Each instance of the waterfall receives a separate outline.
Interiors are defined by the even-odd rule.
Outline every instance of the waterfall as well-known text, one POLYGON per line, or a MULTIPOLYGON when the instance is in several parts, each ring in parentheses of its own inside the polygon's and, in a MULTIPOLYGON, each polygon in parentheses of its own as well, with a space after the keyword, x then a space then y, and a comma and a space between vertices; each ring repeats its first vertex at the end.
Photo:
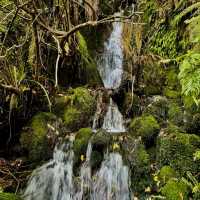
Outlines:
MULTIPOLYGON (((27 200, 130 200, 129 181, 129 172, 128 167, 123 164, 122 156, 118 153, 106 153, 99 169, 92 175, 91 163, 92 147, 91 141, 88 144, 85 161, 81 164, 79 177, 74 177, 73 172, 73 163, 74 159, 73 144, 74 137, 72 136, 69 142, 56 146, 54 152, 53 159, 48 162, 34 171, 31 176, 24 194, 24 199, 27 200)), ((105 44, 105 51, 99 61, 98 68, 106 89, 116 89, 120 86, 123 70, 123 53, 121 41, 122 39, 122 24, 116 21, 113 25, 113 30, 108 40, 105 44)), ((105 114, 102 128, 111 133, 117 132, 118 133, 125 132, 123 117, 114 101, 110 97, 110 100, 106 114, 105 114)), ((100 94, 100 103, 94 118, 93 129, 99 128, 98 118, 101 113, 102 96, 100 94)))
POLYGON ((57 145, 54 150, 53 159, 39 168, 35 170, 32 174, 31 178, 29 179, 28 186, 25 191, 24 196, 25 200, 73 200, 73 166, 74 154, 71 148, 73 142, 73 138, 69 143, 65 143, 61 145, 57 145))
POLYGON ((114 22, 113 25, 113 30, 107 42, 105 42, 104 47, 104 51, 103 55, 99 57, 98 64, 98 68, 99 72, 104 84, 104 87, 108 89, 115 89, 119 87, 121 83, 121 80, 123 72, 123 57, 122 40, 122 36, 123 26, 121 22, 114 22))
POLYGON ((117 105, 113 102, 112 98, 110 98, 110 102, 108 108, 108 110, 104 118, 104 120, 102 128, 108 132, 112 132, 112 133, 116 132, 117 133, 124 132, 126 131, 124 126, 123 123, 123 117, 121 113, 119 111, 117 105))
POLYGON ((92 194, 91 200, 130 200, 129 187, 128 182, 129 184, 129 179, 128 170, 127 166, 123 165, 122 157, 120 154, 116 153, 112 153, 108 154, 106 159, 103 162, 100 169, 95 176, 95 179, 92 194))
MULTIPOLYGON (((104 52, 103 54, 98 61, 98 68, 99 72, 104 84, 105 89, 116 89, 120 86, 123 72, 123 57, 122 40, 122 36, 123 26, 121 22, 114 22, 113 25, 113 30, 107 42, 104 43, 104 52)), ((104 122, 102 128, 108 132, 113 133, 118 132, 118 133, 126 131, 124 125, 123 117, 119 110, 117 106, 113 101, 111 97, 109 102, 110 102, 108 106, 108 110, 104 118, 104 122)), ((97 117, 95 116, 93 124, 93 130, 96 130, 96 125, 97 117)), ((119 16, 119 13, 115 14, 119 16)))

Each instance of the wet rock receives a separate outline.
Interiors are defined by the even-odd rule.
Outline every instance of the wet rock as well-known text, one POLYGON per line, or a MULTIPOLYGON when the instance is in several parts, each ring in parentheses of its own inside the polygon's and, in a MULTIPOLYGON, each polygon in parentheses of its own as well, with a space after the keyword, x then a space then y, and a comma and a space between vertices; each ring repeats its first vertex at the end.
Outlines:
POLYGON ((88 143, 93 133, 91 129, 92 128, 81 128, 77 133, 75 137, 74 146, 73 144, 73 149, 76 157, 75 158, 75 163, 79 163, 81 160, 81 154, 84 158, 85 157, 87 149, 88 143))

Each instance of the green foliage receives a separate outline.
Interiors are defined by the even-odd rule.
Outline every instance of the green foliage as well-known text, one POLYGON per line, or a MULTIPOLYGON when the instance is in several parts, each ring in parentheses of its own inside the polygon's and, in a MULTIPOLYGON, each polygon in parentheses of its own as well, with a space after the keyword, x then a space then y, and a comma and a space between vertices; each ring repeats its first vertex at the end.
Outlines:
POLYGON ((83 80, 85 75, 86 81, 86 82, 92 85, 97 84, 101 85, 101 79, 98 72, 96 63, 95 62, 92 58, 88 49, 87 43, 85 39, 81 33, 79 32, 76 33, 78 40, 78 46, 77 48, 81 56, 81 59, 83 71, 83 80))
POLYGON ((184 58, 180 65, 180 72, 178 77, 179 77, 182 88, 182 93, 187 96, 192 97, 194 101, 198 104, 200 92, 200 54, 190 51, 192 52, 190 52, 184 56, 184 58))
POLYGON ((132 121, 129 128, 130 134, 134 136, 134 137, 138 137, 141 136, 143 140, 144 141, 148 143, 150 141, 154 140, 154 137, 157 136, 160 127, 158 123, 155 118, 151 115, 143 115, 143 116, 135 118, 132 121))
POLYGON ((167 183, 161 190, 162 195, 164 195, 165 196, 167 200, 188 200, 188 190, 187 186, 184 182, 172 179, 170 179, 167 183))
POLYGON ((139 143, 138 143, 132 153, 130 153, 129 157, 132 157, 132 160, 130 168, 131 170, 131 177, 132 181, 133 189, 135 192, 143 193, 144 192, 146 187, 147 187, 151 184, 150 169, 150 159, 149 155, 145 149, 144 145, 139 143))
POLYGON ((182 12, 178 14, 172 22, 173 27, 174 26, 181 22, 182 18, 188 14, 189 13, 190 13, 196 9, 200 9, 200 3, 198 2, 196 3, 195 3, 183 10, 182 12))
POLYGON ((171 103, 170 105, 169 103, 168 117, 170 121, 171 122, 178 126, 181 126, 183 123, 184 114, 183 111, 180 106, 176 103, 171 103))
POLYGON ((178 177, 177 176, 177 174, 174 169, 173 169, 169 166, 163 166, 160 170, 158 176, 158 177, 162 184, 166 184, 170 179, 178 177))
POLYGON ((155 96, 152 103, 148 105, 145 109, 143 113, 146 114, 153 115, 156 119, 158 122, 162 122, 162 121, 167 119, 167 115, 169 102, 168 102, 167 98, 160 96, 155 96))
POLYGON ((178 54, 178 47, 177 38, 178 30, 176 29, 170 29, 166 26, 162 25, 158 31, 154 33, 150 44, 149 49, 151 52, 164 58, 175 58, 178 54))
POLYGON ((0 192, 0 200, 21 200, 23 199, 18 196, 14 194, 10 193, 8 193, 0 192))

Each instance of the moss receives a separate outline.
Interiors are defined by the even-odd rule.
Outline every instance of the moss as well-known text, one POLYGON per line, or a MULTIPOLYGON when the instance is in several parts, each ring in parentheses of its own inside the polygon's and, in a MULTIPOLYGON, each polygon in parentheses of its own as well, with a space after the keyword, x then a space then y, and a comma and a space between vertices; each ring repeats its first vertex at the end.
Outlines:
POLYGON ((49 143, 49 139, 51 138, 51 142, 53 143, 53 142, 58 135, 59 131, 58 133, 57 127, 59 123, 56 116, 54 114, 50 113, 41 112, 41 113, 36 114, 32 119, 29 126, 28 127, 26 133, 25 131, 21 133, 20 141, 23 148, 27 150, 29 155, 29 159, 32 161, 37 161, 44 160, 50 157, 52 150, 50 146, 52 145, 53 148, 53 144, 49 143))
POLYGON ((88 143, 93 133, 92 132, 91 128, 81 128, 77 133, 75 139, 73 148, 74 150, 74 152, 76 156, 75 162, 80 162, 80 158, 82 154, 83 155, 85 156, 86 154, 88 143))
POLYGON ((174 90, 170 89, 167 87, 165 87, 163 93, 163 95, 167 97, 168 98, 172 99, 176 99, 181 97, 181 92, 179 91, 174 90))
POLYGON ((143 115, 143 116, 133 119, 130 125, 129 129, 132 136, 137 137, 141 136, 143 141, 145 142, 145 144, 149 146, 153 142, 159 131, 160 126, 159 125, 155 118, 151 115, 143 115))
POLYGON ((162 184, 163 184, 167 183, 170 179, 178 177, 177 176, 177 174, 174 169, 173 169, 169 166, 163 166, 160 170, 159 175, 158 173, 158 177, 162 184))
POLYGON ((168 104, 169 104, 167 99, 165 97, 159 96, 155 96, 151 104, 148 105, 145 109, 143 113, 146 114, 153 115, 156 119, 158 122, 162 122, 162 121, 167 119, 168 108, 168 104))
POLYGON ((169 121, 178 126, 182 126, 183 124, 184 115, 183 111, 180 106, 176 103, 170 103, 169 106, 168 115, 169 121))
POLYGON ((93 150, 101 154, 102 158, 103 158, 104 153, 107 149, 112 140, 112 137, 104 131, 102 130, 99 131, 93 135, 92 139, 91 137, 91 141, 93 148, 93 150))
POLYGON ((158 137, 157 142, 157 162, 160 167, 165 166, 163 165, 168 165, 170 166, 182 175, 186 172, 189 171, 197 174, 200 169, 200 162, 198 161, 194 162, 193 157, 193 155, 199 147, 200 145, 200 137, 196 135, 192 134, 188 134, 181 132, 181 130, 175 126, 169 125, 169 127, 162 131, 162 134, 158 137))
POLYGON ((82 113, 74 107, 70 107, 66 109, 65 108, 63 118, 65 126, 71 130, 76 130, 77 126, 78 123, 79 125, 80 121, 79 121, 82 115, 82 113))
POLYGON ((187 200, 188 198, 188 189, 186 185, 181 181, 170 179, 167 183, 161 190, 162 195, 164 195, 165 196, 167 200, 187 200))
POLYGON ((18 196, 14 194, 10 193, 8 193, 0 192, 0 200, 21 200, 23 199, 18 196))
POLYGON ((78 44, 78 49, 80 53, 81 57, 82 65, 82 79, 85 79, 85 82, 91 85, 102 85, 102 82, 98 71, 96 62, 92 58, 88 49, 87 43, 83 35, 79 32, 77 32, 78 44))
POLYGON ((63 120, 66 127, 68 129, 72 131, 76 131, 83 127, 87 127, 91 124, 92 118, 96 109, 96 101, 95 99, 86 88, 80 87, 77 88, 68 90, 68 92, 62 96, 58 97, 56 97, 55 102, 56 100, 55 105, 54 112, 60 116, 63 120))

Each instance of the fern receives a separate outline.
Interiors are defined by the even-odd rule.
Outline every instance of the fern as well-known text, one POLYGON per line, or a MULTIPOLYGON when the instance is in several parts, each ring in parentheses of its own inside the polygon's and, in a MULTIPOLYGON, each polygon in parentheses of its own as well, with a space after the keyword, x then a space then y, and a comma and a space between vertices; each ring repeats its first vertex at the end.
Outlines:
POLYGON ((200 2, 196 2, 198 3, 193 4, 185 9, 179 14, 178 14, 172 22, 172 26, 174 26, 180 23, 183 17, 187 15, 188 13, 192 12, 197 9, 200 9, 200 2))
POLYGON ((198 103, 200 95, 200 55, 199 53, 191 52, 187 54, 186 54, 184 59, 183 60, 180 65, 180 72, 178 76, 179 77, 182 88, 182 93, 186 96, 191 96, 198 105, 198 103))

